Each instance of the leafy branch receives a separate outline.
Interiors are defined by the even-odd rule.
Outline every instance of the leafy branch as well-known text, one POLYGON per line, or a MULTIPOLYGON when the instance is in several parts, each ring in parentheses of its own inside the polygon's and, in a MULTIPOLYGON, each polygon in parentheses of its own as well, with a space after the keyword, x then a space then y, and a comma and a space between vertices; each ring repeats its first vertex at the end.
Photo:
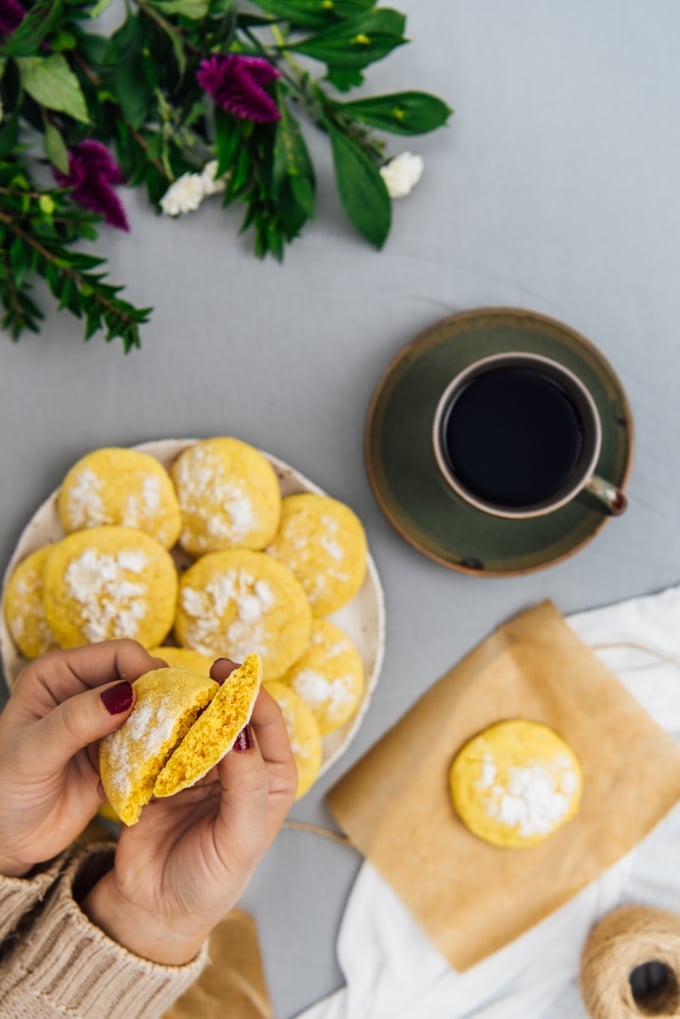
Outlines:
POLYGON ((120 337, 126 352, 140 345, 139 326, 148 320, 151 309, 138 309, 117 296, 122 288, 104 282, 105 274, 94 271, 104 264, 103 259, 73 250, 68 246, 73 240, 96 235, 93 226, 96 217, 72 208, 67 194, 56 189, 40 191, 33 190, 25 174, 10 160, 3 158, 0 162, 0 180, 11 180, 11 186, 0 186, 0 241, 2 256, 0 263, 0 294, 5 310, 1 325, 17 340, 24 328, 37 333, 43 315, 30 295, 31 286, 29 278, 33 273, 43 276, 61 308, 66 308, 79 318, 85 318, 85 340, 89 339, 99 330, 103 330, 107 341, 120 337))
POLYGON ((209 195, 219 195, 222 206, 244 205, 241 232, 252 232, 255 255, 283 259, 285 248, 315 215, 316 180, 300 117, 329 137, 339 195, 347 216, 360 234, 379 250, 391 229, 391 198, 407 192, 416 177, 393 186, 392 177, 411 165, 389 157, 383 134, 417 135, 445 125, 452 110, 438 97, 414 90, 348 101, 344 94, 363 84, 366 68, 406 43, 404 14, 370 0, 259 0, 243 8, 236 0, 127 0, 125 21, 108 37, 91 32, 92 21, 108 3, 103 0, 0 0, 0 110, 13 111, 0 125, 0 296, 5 310, 4 325, 16 339, 24 329, 38 330, 42 314, 30 294, 32 276, 42 276, 61 306, 84 319, 86 340, 101 329, 107 340, 121 337, 125 351, 139 345, 138 327, 149 318, 150 309, 137 309, 119 296, 121 288, 106 282, 105 260, 80 250, 82 240, 96 240, 99 220, 127 230, 126 212, 115 189, 122 183, 144 187, 154 208, 174 216, 194 210, 209 195), (52 170, 54 186, 42 186, 33 171, 40 163, 52 170))

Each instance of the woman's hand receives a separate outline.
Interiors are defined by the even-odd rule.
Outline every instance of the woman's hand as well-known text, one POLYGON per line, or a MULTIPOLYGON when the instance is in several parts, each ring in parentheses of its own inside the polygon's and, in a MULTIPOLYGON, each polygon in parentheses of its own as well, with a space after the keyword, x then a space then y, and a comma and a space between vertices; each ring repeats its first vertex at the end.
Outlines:
POLYGON ((22 673, 0 718, 0 874, 22 877, 33 865, 46 861, 65 849, 83 830, 102 802, 95 742, 120 726, 129 714, 134 696, 131 681, 164 663, 150 656, 138 643, 122 639, 65 651, 54 651, 30 663, 22 673))
MULTIPOLYGON (((135 954, 167 965, 180 965, 194 959, 211 930, 236 903, 256 866, 273 840, 295 797, 296 772, 286 728, 278 705, 266 692, 260 691, 250 723, 233 749, 199 784, 168 799, 158 799, 145 806, 138 824, 122 830, 112 871, 105 875, 84 899, 82 907, 92 921, 135 954)), ((223 680, 235 666, 221 659, 212 668, 213 679, 223 680)))

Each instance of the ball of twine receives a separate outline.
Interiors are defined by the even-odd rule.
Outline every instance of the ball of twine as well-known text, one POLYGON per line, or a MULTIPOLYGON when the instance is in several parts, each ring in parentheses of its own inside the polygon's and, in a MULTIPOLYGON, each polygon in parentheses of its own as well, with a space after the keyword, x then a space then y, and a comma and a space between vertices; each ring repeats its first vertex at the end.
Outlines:
POLYGON ((640 1019, 644 1017, 680 1017, 680 916, 670 912, 643 906, 630 906, 620 908, 605 916, 593 929, 583 951, 581 962, 580 987, 584 1002, 592 1019, 640 1019))

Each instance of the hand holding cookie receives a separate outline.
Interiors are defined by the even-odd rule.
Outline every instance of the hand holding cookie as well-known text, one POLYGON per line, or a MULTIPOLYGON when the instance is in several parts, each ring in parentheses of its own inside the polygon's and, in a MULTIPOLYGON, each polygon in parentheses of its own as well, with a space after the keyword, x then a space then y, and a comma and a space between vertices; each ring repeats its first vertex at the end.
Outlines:
MULTIPOLYGON (((200 782, 170 797, 156 799, 145 806, 136 825, 122 828, 113 869, 98 882, 83 902, 83 909, 94 922, 135 954, 168 965, 181 965, 195 957, 209 932, 237 901, 252 873, 273 840, 292 803, 296 787, 296 773, 285 724, 277 704, 265 691, 259 692, 249 725, 232 749, 200 782)), ((220 683, 234 667, 225 660, 214 663, 211 676, 220 683)))
POLYGON ((162 664, 134 641, 122 640, 52 652, 26 666, 0 718, 0 872, 8 876, 24 876, 33 866, 57 855, 77 837, 101 805, 95 743, 124 723, 132 707, 134 696, 131 681, 162 664))

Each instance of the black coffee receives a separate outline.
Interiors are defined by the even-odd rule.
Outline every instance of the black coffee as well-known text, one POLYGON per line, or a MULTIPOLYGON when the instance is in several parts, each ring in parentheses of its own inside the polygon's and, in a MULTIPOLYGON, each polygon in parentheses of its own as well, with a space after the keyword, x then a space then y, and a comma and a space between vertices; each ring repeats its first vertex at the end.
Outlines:
POLYGON ((554 496, 569 479, 583 451, 583 428, 576 408, 560 384, 538 370, 522 367, 499 367, 490 369, 471 380, 455 397, 443 421, 442 440, 450 468, 464 486, 479 498, 502 507, 530 507, 554 496))

